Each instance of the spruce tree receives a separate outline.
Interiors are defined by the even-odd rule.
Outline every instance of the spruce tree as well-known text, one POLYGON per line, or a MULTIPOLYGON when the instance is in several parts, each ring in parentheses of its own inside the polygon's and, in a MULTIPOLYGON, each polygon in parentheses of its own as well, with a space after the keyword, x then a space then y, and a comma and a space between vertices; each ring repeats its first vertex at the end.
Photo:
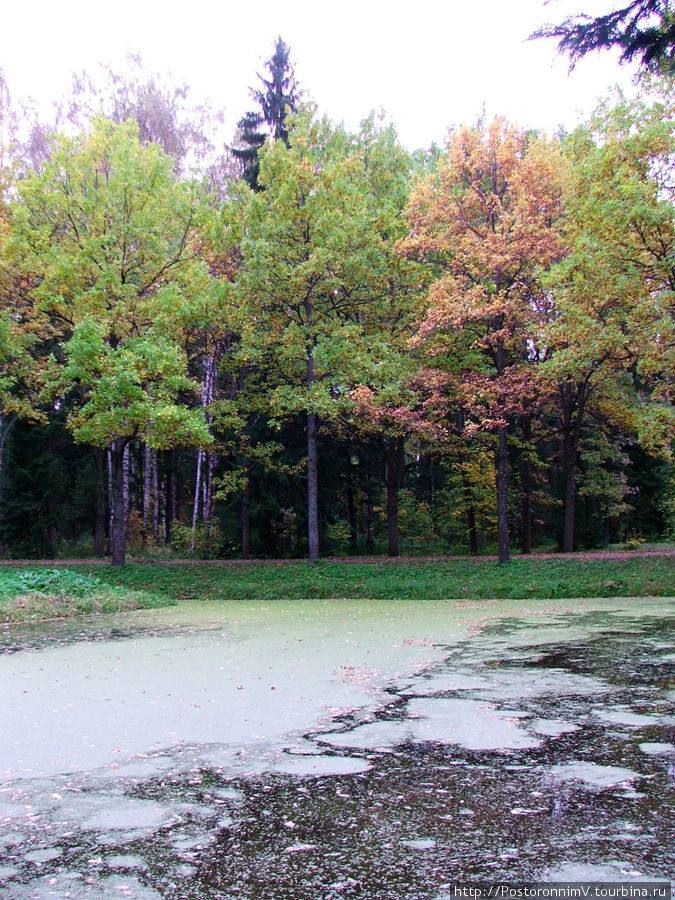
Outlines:
POLYGON ((251 94, 261 111, 249 111, 238 121, 238 139, 243 146, 232 148, 232 155, 243 163, 243 178, 254 191, 260 190, 258 183, 259 164, 258 154, 267 137, 283 141, 288 147, 289 143, 286 121, 287 113, 295 111, 301 93, 297 86, 293 69, 290 60, 290 50, 281 37, 277 37, 274 54, 265 64, 269 79, 259 74, 258 77, 262 83, 262 89, 251 89, 251 94))
POLYGON ((262 116, 254 111, 249 111, 238 121, 238 142, 243 145, 239 148, 232 148, 232 155, 242 163, 243 169, 243 178, 254 191, 259 190, 258 183, 259 167, 258 154, 267 136, 259 130, 263 122, 262 116))
POLYGON ((558 38, 558 51, 569 55, 572 69, 583 56, 592 51, 616 48, 620 53, 620 63, 630 62, 637 58, 642 68, 656 72, 675 74, 675 14, 671 0, 633 0, 624 7, 610 10, 606 14, 593 17, 583 14, 568 18, 558 25, 546 25, 536 31, 531 38, 552 37, 558 38))

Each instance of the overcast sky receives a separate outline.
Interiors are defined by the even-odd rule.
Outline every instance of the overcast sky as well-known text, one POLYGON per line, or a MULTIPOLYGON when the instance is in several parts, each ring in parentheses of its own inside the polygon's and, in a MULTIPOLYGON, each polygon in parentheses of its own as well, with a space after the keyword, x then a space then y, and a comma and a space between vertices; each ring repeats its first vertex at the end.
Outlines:
POLYGON ((0 60, 13 98, 34 97, 43 109, 70 89, 71 73, 108 63, 121 70, 128 52, 139 53, 148 71, 172 74, 175 81, 189 83, 194 101, 208 99, 215 108, 224 110, 228 138, 240 116, 251 106, 248 93, 279 35, 290 45, 297 78, 309 98, 334 120, 353 128, 371 110, 383 110, 410 149, 443 142, 449 126, 475 120, 484 106, 488 115, 503 114, 519 125, 554 131, 560 123, 569 128, 586 116, 616 82, 630 91, 631 70, 618 66, 613 53, 585 58, 570 75, 567 60, 557 56, 553 40, 526 41, 529 34, 543 23, 559 21, 582 8, 588 15, 609 11, 614 0, 429 0, 422 2, 390 0, 343 0, 340 4, 318 0, 259 0, 255 3, 203 0, 107 0, 30 0, 5 4, 0 35, 0 60))

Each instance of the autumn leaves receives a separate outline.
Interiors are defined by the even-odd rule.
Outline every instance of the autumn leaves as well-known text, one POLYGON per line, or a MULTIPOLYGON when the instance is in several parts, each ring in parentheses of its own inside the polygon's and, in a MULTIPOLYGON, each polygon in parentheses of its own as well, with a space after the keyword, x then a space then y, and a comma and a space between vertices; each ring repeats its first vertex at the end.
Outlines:
MULTIPOLYGON (((155 450, 192 445, 209 452, 209 479, 224 492, 245 491, 254 460, 274 468, 278 423, 302 422, 306 441, 305 466, 287 471, 305 479, 309 559, 321 555, 321 438, 331 435, 348 445, 379 443, 386 472, 383 482, 389 553, 399 553, 398 496, 406 466, 406 448, 414 445, 444 462, 473 550, 481 509, 496 525, 500 560, 508 560, 515 526, 527 550, 540 472, 556 458, 563 474, 564 548, 572 550, 580 463, 601 473, 613 428, 639 437, 649 452, 667 454, 672 418, 674 247, 672 158, 675 142, 671 93, 601 109, 593 121, 560 141, 522 131, 502 119, 456 130, 439 156, 415 163, 390 130, 368 119, 356 135, 317 117, 309 106, 289 119, 288 142, 268 140, 260 152, 260 190, 233 183, 224 202, 176 174, 171 160, 154 145, 140 143, 134 125, 96 120, 87 134, 55 138, 48 161, 17 180, 3 224, 3 280, 10 315, 0 320, 6 410, 22 392, 27 407, 63 403, 74 439, 109 451, 114 504, 123 509, 124 450, 134 442, 155 450), (33 386, 25 391, 8 374, 11 363, 33 386), (215 471, 223 457, 238 461, 215 471)), ((124 516, 120 512, 111 529, 114 560, 124 559, 124 516)))

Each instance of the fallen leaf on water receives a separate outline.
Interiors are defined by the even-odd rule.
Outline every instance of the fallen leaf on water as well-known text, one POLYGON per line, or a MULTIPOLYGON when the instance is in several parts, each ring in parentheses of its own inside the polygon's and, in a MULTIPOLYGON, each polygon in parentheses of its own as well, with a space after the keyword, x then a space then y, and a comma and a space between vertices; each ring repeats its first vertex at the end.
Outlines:
POLYGON ((292 853, 299 852, 308 851, 316 849, 316 844, 295 844, 288 847, 283 851, 286 853, 292 853))

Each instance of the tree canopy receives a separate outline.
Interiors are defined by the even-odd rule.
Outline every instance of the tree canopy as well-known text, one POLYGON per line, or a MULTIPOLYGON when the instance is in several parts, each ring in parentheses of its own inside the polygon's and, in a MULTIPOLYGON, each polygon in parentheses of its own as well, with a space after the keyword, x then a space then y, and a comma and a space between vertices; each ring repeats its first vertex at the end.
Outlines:
MULTIPOLYGON (((91 130, 75 138, 57 137, 42 171, 29 174, 18 183, 19 201, 14 210, 14 252, 35 281, 30 292, 35 315, 43 320, 46 332, 59 342, 45 358, 41 376, 43 396, 68 404, 66 426, 77 441, 108 449, 120 467, 123 450, 131 439, 140 437, 150 446, 165 447, 210 441, 201 412, 180 401, 180 394, 192 388, 182 347, 177 309, 184 288, 200 278, 199 265, 191 253, 190 243, 199 222, 199 201, 192 187, 174 179, 172 160, 154 144, 141 144, 135 121, 118 125, 99 117, 93 121, 91 130)), ((124 559, 124 517, 118 502, 117 540, 113 540, 113 561, 124 559)))
MULTIPOLYGON (((279 39, 254 98, 258 108, 241 120, 250 137, 239 150, 244 172, 225 154, 217 173, 208 162, 193 170, 201 141, 180 95, 141 75, 102 94, 86 87, 75 99, 67 128, 40 132, 40 144, 11 143, 0 172, 0 550, 41 556, 79 547, 122 563, 127 552, 153 554, 306 556, 313 561, 325 554, 495 552, 503 563, 516 551, 554 545, 564 550, 673 534, 675 486, 672 467, 675 263, 675 137, 672 74, 644 76, 637 100, 614 97, 571 133, 554 140, 499 117, 452 129, 445 148, 410 155, 388 124, 372 114, 353 131, 318 114, 315 104, 300 104, 287 46, 279 39)), ((0 123, 12 134, 16 120, 7 91, 1 90, 0 123)))

